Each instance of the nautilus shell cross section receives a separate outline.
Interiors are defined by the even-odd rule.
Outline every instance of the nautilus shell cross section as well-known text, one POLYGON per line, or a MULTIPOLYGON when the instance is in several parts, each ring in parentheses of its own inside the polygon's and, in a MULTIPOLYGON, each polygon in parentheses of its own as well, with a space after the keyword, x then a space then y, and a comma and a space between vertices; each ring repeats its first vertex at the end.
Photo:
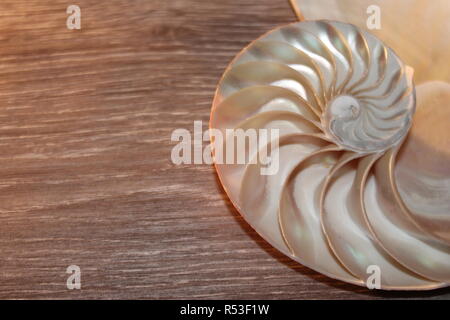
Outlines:
POLYGON ((402 172, 398 173, 399 157, 411 131, 416 107, 416 92, 413 82, 413 69, 405 65, 394 51, 373 35, 350 24, 331 21, 308 21, 287 25, 269 32, 250 44, 230 64, 219 83, 213 104, 210 127, 223 135, 223 143, 214 145, 217 171, 222 184, 233 204, 250 225, 272 245, 298 262, 330 277, 365 286, 373 268, 379 270, 382 290, 427 290, 446 286, 450 281, 450 218, 429 211, 427 206, 411 206, 408 202, 421 192, 424 179, 415 183, 413 170, 407 169, 408 159, 402 172), (242 151, 247 161, 234 163, 217 162, 217 151, 226 152, 235 147, 236 129, 246 132, 250 129, 278 130, 277 143, 267 138, 266 145, 245 144, 242 151), (262 149, 269 153, 268 159, 279 162, 275 174, 261 174, 261 169, 268 165, 260 160, 262 149), (416 191, 408 193, 408 184, 398 182, 398 174, 416 191))

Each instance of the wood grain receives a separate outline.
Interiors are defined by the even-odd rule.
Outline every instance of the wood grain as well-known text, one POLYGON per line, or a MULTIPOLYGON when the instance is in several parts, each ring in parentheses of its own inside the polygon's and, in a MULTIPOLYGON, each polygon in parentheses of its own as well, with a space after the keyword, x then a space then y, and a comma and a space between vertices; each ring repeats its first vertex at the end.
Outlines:
POLYGON ((275 27, 296 20, 288 1, 258 0, 201 1, 187 0, 166 1, 122 0, 97 1, 91 0, 3 0, 0 7, 0 298, 78 299, 143 298, 245 298, 292 299, 315 298, 450 298, 449 289, 417 293, 374 292, 330 279, 291 261, 262 240, 242 219, 231 205, 219 184, 213 167, 208 165, 174 165, 170 160, 172 130, 179 128, 193 129, 193 120, 201 120, 207 126, 215 86, 227 64, 241 48, 263 33, 275 27), (82 30, 66 29, 66 9, 69 4, 80 5, 82 13, 82 30), (67 290, 65 269, 72 264, 80 266, 82 273, 82 290, 67 290))

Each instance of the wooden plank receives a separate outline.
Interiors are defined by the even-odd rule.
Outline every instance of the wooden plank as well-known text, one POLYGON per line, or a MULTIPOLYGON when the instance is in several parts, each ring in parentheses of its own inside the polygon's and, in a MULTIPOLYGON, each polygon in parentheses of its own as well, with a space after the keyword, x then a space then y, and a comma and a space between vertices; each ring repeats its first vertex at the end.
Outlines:
POLYGON ((213 167, 208 165, 191 165, 175 166, 170 160, 172 130, 179 128, 192 130, 193 120, 202 120, 206 129, 215 87, 228 62, 250 41, 274 27, 294 21, 295 16, 287 1, 264 0, 260 1, 210 1, 178 0, 174 1, 114 0, 107 1, 77 0, 82 12, 82 30, 66 29, 66 0, 2 0, 0 8, 0 298, 263 298, 290 299, 415 297, 450 298, 450 291, 445 289, 426 293, 390 293, 374 292, 330 279, 289 260, 261 239, 242 219, 229 202, 218 181, 213 167), (65 269, 72 263, 81 267, 82 290, 67 290, 65 269))

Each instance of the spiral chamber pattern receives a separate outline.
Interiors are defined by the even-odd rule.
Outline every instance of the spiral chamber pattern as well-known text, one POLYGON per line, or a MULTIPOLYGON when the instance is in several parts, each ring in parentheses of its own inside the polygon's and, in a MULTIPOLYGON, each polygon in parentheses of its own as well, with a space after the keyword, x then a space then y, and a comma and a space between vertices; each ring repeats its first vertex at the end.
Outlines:
POLYGON ((293 259, 325 275, 358 285, 365 285, 373 265, 380 270, 382 289, 424 290, 446 286, 450 281, 450 237, 448 232, 436 233, 429 230, 426 212, 418 219, 412 214, 397 188, 395 173, 396 157, 411 126, 415 107, 415 91, 412 79, 412 70, 404 64, 394 52, 373 35, 352 25, 331 21, 307 21, 288 25, 267 33, 247 46, 231 63, 220 81, 213 104, 210 126, 224 133, 224 148, 228 147, 232 139, 227 135, 228 129, 278 129, 280 134, 276 148, 271 149, 273 159, 279 159, 279 170, 274 175, 261 175, 263 164, 257 159, 262 147, 246 146, 245 153, 247 158, 257 160, 242 164, 215 164, 223 186, 234 205, 244 217, 267 241, 293 259))

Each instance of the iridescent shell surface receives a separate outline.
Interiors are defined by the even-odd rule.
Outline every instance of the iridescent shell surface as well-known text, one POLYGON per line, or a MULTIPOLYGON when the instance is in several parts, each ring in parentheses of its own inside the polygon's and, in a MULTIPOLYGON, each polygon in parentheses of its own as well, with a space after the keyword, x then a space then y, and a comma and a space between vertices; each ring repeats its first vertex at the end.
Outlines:
MULTIPOLYGON (((394 51, 372 34, 351 24, 322 20, 295 23, 273 30, 253 42, 234 59, 220 81, 213 104, 210 126, 224 133, 225 148, 230 141, 225 133, 227 129, 279 129, 280 137, 276 150, 280 170, 274 175, 260 175, 261 163, 231 164, 215 163, 219 177, 230 199, 244 217, 267 241, 293 259, 328 276, 359 285, 365 285, 369 267, 375 265, 381 270, 381 285, 382 289, 421 290, 446 286, 450 281, 449 178, 449 140, 437 135, 448 132, 442 119, 450 120, 449 107, 434 114, 433 108, 449 100, 448 85, 442 82, 424 84, 415 88, 413 82, 413 70, 404 64, 394 51), (418 154, 426 151, 434 154, 439 151, 440 157, 425 158, 417 170, 418 154), (427 115, 418 119, 413 118, 416 108, 416 93, 420 107, 416 113, 427 115)), ((244 151, 251 158, 258 157, 259 148, 249 148, 244 151)))

